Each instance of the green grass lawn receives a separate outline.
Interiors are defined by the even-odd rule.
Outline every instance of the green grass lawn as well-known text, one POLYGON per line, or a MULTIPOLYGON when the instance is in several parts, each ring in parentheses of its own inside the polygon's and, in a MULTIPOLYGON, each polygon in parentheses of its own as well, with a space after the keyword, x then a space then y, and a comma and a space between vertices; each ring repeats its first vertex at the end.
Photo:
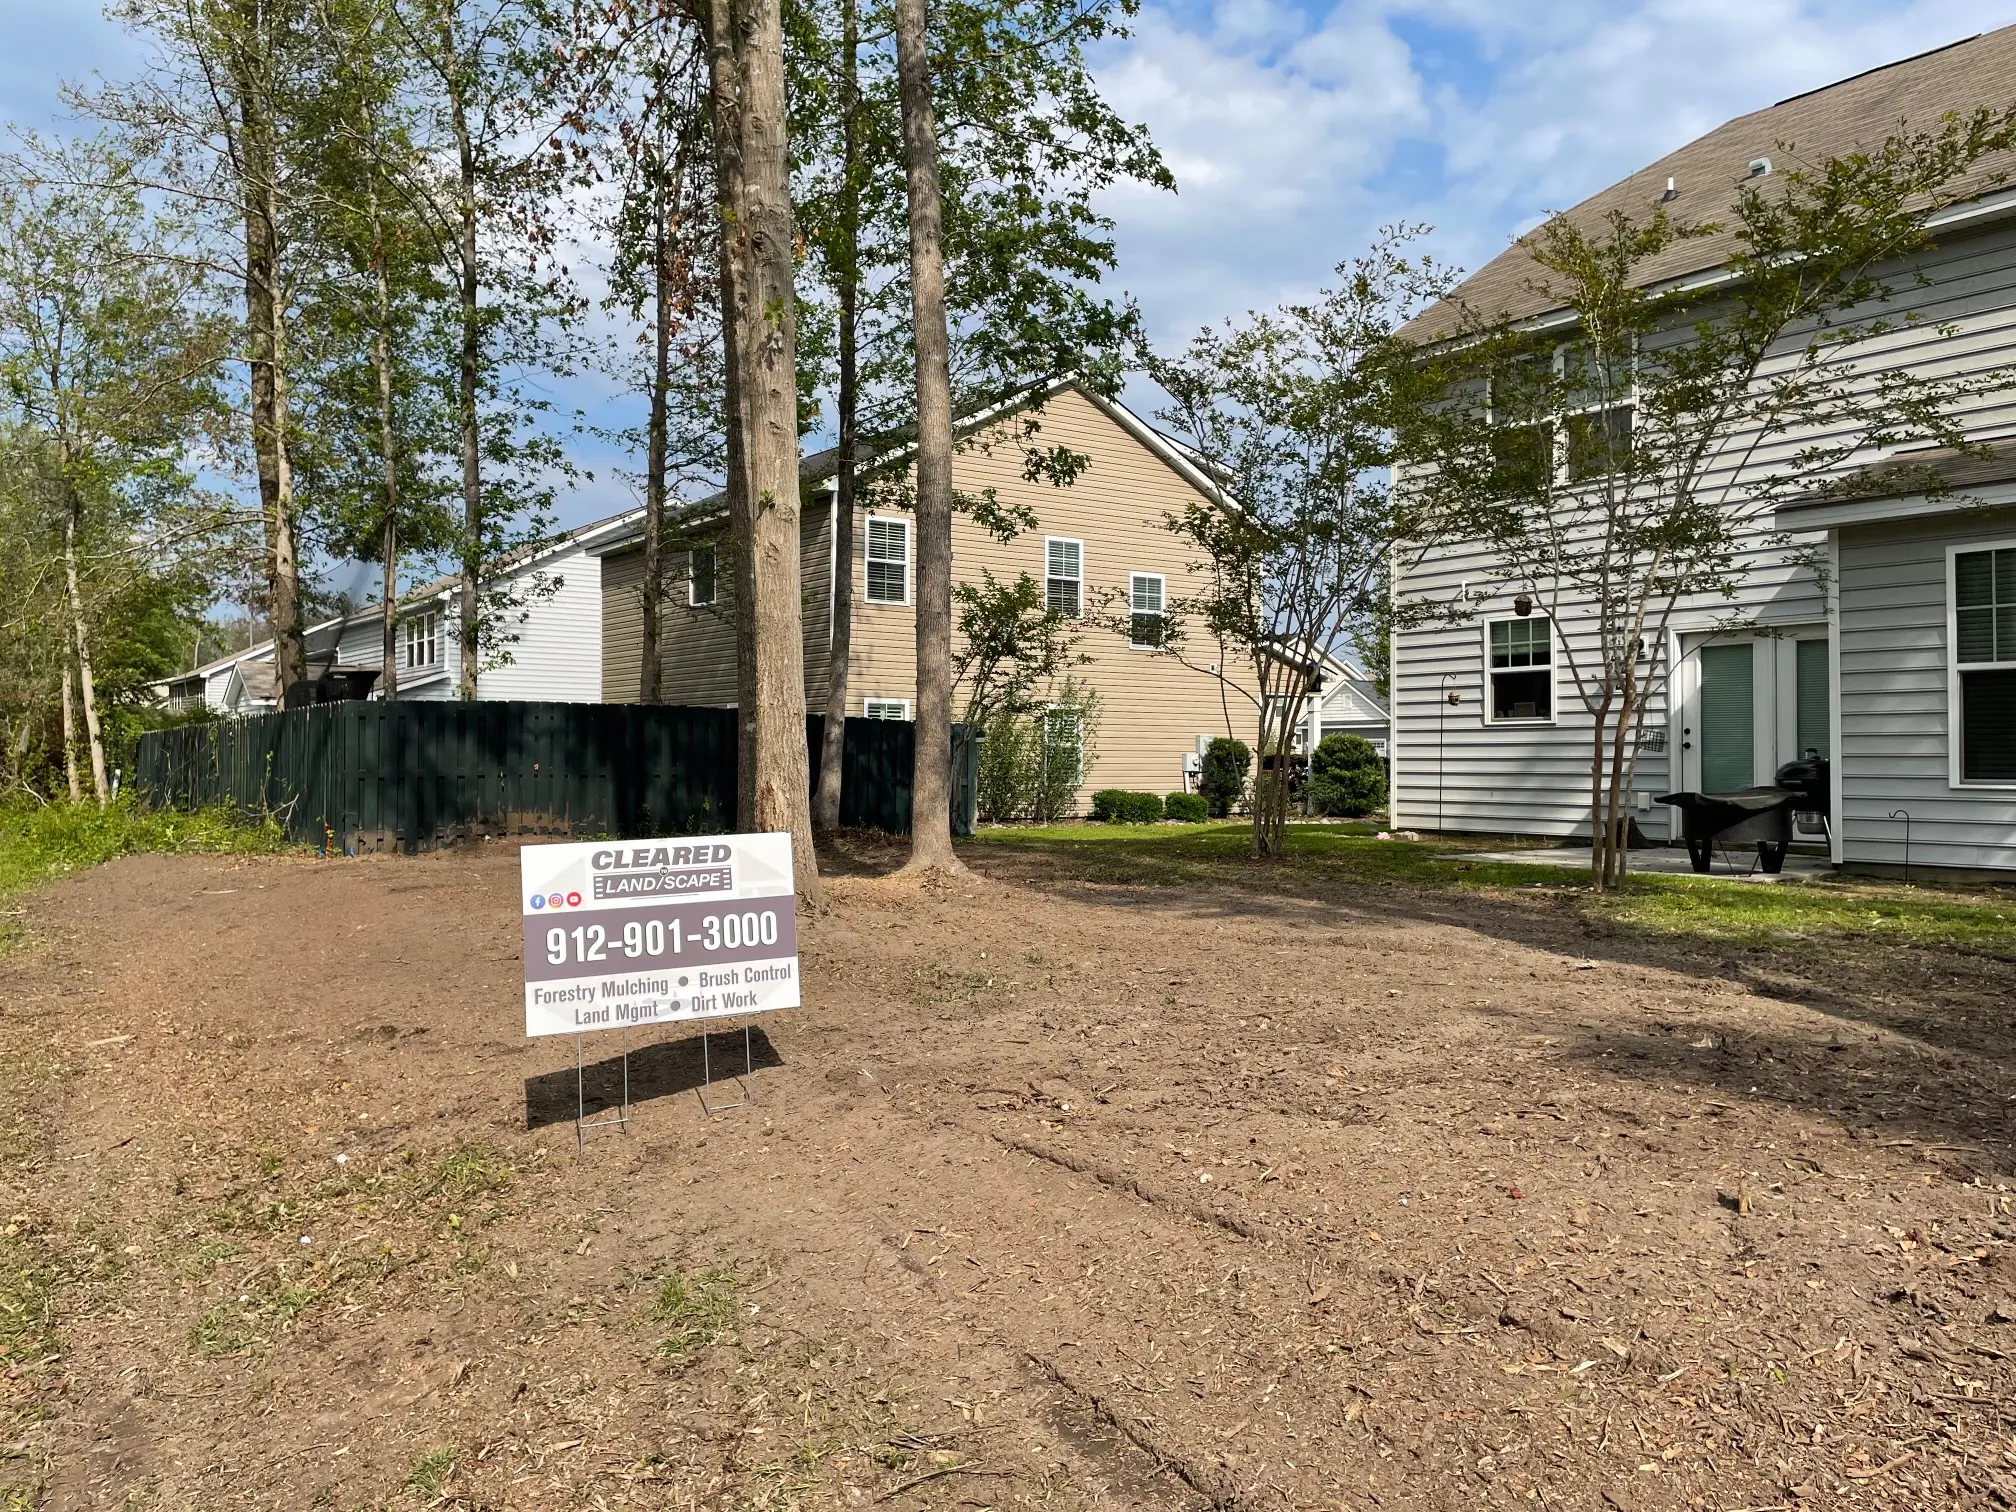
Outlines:
POLYGON ((2000 952, 2016 949, 2016 888, 1959 892, 1854 879, 1805 879, 1766 884, 1694 876, 1634 875, 1618 893, 1597 894, 1583 870, 1536 864, 1450 862, 1437 856, 1482 849, 1507 850, 1534 843, 1486 837, 1412 841, 1378 840, 1371 825, 1290 825, 1288 858, 1276 865, 1248 860, 1251 828, 1243 822, 1193 825, 1074 825, 1037 828, 988 828, 965 843, 974 847, 1024 848, 1048 857, 1085 881, 1157 885, 1216 881, 1297 892, 1315 885, 1400 887, 1419 890, 1542 891, 1565 898, 1588 917, 1627 926, 1751 943, 1776 943, 1810 937, 1863 937, 2000 952))
MULTIPOLYGON (((247 821, 222 808, 196 812, 156 811, 124 798, 102 810, 94 804, 11 802, 0 806, 0 907, 28 888, 121 855, 151 852, 264 853, 282 850, 288 844, 276 824, 247 821)), ((0 927, 0 949, 7 943, 4 929, 0 927)))

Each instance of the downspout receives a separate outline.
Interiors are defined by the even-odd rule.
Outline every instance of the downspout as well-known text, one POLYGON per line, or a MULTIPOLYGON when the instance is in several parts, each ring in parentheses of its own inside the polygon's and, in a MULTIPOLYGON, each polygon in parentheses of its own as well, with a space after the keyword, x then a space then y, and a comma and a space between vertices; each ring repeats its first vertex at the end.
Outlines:
MULTIPOLYGON (((1830 529, 1827 535, 1828 584, 1827 589, 1829 708, 1829 834, 1831 863, 1838 869, 1845 863, 1844 808, 1845 782, 1841 662, 1841 631, 1840 530, 1830 529)), ((1948 717, 1948 741, 1952 740, 1952 720, 1948 717)))

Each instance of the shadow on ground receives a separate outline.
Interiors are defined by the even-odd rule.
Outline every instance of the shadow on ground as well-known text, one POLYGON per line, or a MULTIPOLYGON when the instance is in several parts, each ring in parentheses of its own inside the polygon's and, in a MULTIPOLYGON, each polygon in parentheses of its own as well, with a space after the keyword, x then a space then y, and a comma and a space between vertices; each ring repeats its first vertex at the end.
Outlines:
MULTIPOLYGON (((747 1093, 735 1083, 745 1074, 745 1031, 731 1028, 638 1046, 628 1056, 628 1093, 631 1106, 687 1092, 699 1093, 711 1079, 710 1101, 741 1102, 747 1093)), ((571 1122, 620 1109, 624 1100, 625 1057, 620 1052, 583 1064, 578 1073, 570 1067, 529 1077, 524 1082, 526 1127, 530 1130, 571 1122)), ((752 1026, 746 1030, 747 1067, 752 1071, 781 1067, 785 1063, 764 1031, 752 1026)))
MULTIPOLYGON (((1079 874, 1073 858, 1022 848, 973 846, 961 851, 969 866, 997 880, 1050 889, 1086 889, 1105 903, 1180 910, 1214 924, 1258 920, 1324 932, 1356 924, 1424 923, 1449 927, 1566 957, 1565 962, 1677 972, 1705 989, 1698 1005, 1654 1013, 1636 1036, 1591 1039, 1572 1016, 1550 1026, 1574 1053, 1615 1073, 1730 1098, 1762 1098, 1829 1116, 1869 1137, 1906 1133, 1955 1153, 1981 1154, 1983 1174, 2008 1175, 2016 1159, 2016 962, 1992 954, 1852 938, 1808 938, 1784 947, 1670 934, 1579 916, 1569 896, 1543 891, 1484 894, 1330 877, 1230 877, 1172 885, 1093 880, 1079 874), (1748 1021, 1739 1006, 1714 1000, 1724 991, 1753 993, 1813 1010, 1831 1027, 1816 1037, 1785 1036, 1748 1021), (2000 1145, 1992 1152, 1965 1151, 1944 1141, 2000 1145)), ((1547 1014, 1537 1001, 1523 1011, 1527 1021, 1547 1014)))

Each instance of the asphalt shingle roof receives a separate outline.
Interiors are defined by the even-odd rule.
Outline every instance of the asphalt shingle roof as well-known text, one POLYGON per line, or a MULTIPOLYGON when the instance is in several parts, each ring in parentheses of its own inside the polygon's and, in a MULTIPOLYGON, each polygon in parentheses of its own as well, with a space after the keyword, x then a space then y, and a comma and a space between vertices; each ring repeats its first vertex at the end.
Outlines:
MULTIPOLYGON (((1775 169, 1798 163, 1815 164, 1878 145, 1904 125, 1919 131, 1935 129, 1946 112, 1968 115, 1982 107, 2000 110, 2016 101, 2016 25, 1980 35, 1858 75, 1734 119, 1566 211, 1574 224, 1593 229, 1615 210, 1643 221, 1661 201, 1670 177, 1677 191, 1668 212, 1693 223, 1726 220, 1754 159, 1771 158, 1775 169)), ((1541 270, 1517 243, 1468 278, 1450 297, 1409 322, 1402 334, 1430 342, 1458 331, 1463 306, 1485 318, 1525 319, 1559 306, 1531 285, 1541 270)), ((1714 269, 1725 263, 1737 240, 1727 231, 1677 244, 1639 268, 1637 282, 1648 285, 1714 269)), ((1984 192, 2012 167, 2009 161, 1986 163, 1960 188, 1967 192, 1984 192)))

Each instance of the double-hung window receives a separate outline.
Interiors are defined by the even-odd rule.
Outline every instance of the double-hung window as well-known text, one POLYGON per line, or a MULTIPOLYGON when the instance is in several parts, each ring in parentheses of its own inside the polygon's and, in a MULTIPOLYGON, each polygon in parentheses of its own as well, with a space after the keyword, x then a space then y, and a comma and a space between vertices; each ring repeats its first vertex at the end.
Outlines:
POLYGON ((1567 479, 1571 484, 1620 473, 1629 466, 1634 420, 1634 390, 1629 358, 1600 353, 1587 342, 1571 342, 1559 349, 1559 370, 1564 393, 1567 479))
POLYGON ((1952 557, 1953 626, 1952 721, 1957 728, 1953 761, 1954 776, 1960 783, 2016 784, 2016 544, 1989 549, 1956 551, 1952 557))
POLYGON ((1488 700, 1487 717, 1491 723, 1547 722, 1553 719, 1554 668, 1552 658, 1552 629, 1549 617, 1537 616, 1487 621, 1486 628, 1488 700))
POLYGON ((866 718, 872 719, 906 721, 911 718, 911 705, 909 700, 903 699, 869 697, 864 699, 863 713, 866 718))
POLYGON ((402 622, 403 669, 416 670, 432 668, 440 664, 441 654, 439 634, 439 619, 437 613, 430 612, 410 617, 402 622))
POLYGON ((1602 353, 1584 340, 1510 362, 1491 382, 1492 461, 1505 497, 1542 494, 1559 480, 1572 485, 1627 471, 1631 458, 1635 411, 1634 381, 1630 356, 1602 353))
POLYGON ((1134 649, 1155 650, 1163 644, 1166 630, 1165 609, 1165 578, 1163 574, 1133 573, 1130 578, 1130 644, 1134 649))
POLYGON ((712 544, 692 548, 688 554, 688 576, 689 605, 696 607, 712 606, 716 601, 718 557, 716 547, 712 544))
POLYGON ((1082 613, 1083 544, 1079 539, 1046 538, 1046 608, 1068 619, 1078 619, 1082 613))
POLYGON ((899 605, 909 602, 908 550, 909 546, 909 522, 904 519, 870 515, 867 520, 866 563, 866 598, 869 603, 899 605))

